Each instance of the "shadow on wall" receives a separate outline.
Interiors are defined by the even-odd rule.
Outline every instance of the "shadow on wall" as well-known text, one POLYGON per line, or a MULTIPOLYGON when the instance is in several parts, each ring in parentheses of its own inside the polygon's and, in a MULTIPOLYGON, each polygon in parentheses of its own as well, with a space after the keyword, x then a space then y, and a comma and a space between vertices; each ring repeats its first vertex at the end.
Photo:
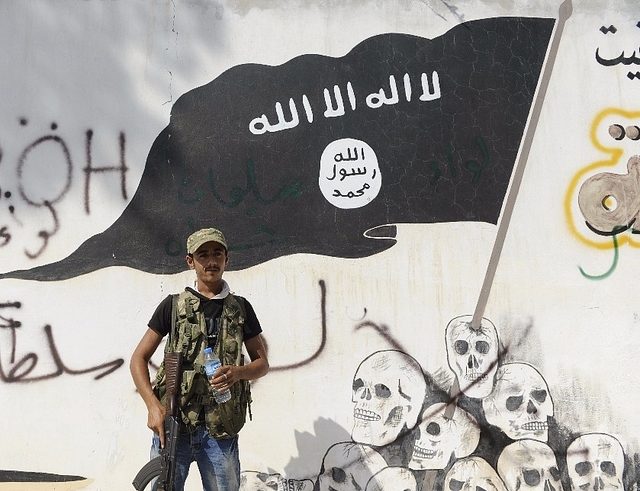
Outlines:
POLYGON ((44 491, 48 490, 55 491, 70 491, 82 489, 86 487, 93 482, 93 479, 89 479, 79 476, 62 475, 22 471, 0 470, 0 491, 44 491))

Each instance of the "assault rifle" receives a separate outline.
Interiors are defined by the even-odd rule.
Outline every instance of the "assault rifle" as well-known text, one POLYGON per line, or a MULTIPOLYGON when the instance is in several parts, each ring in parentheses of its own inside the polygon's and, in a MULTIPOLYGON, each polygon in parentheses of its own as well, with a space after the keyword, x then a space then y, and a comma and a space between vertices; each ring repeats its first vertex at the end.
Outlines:
POLYGON ((158 477, 156 491, 175 491, 175 478, 177 443, 180 431, 180 420, 177 401, 181 382, 182 352, 170 352, 165 354, 164 363, 166 374, 166 413, 164 425, 165 437, 165 444, 160 456, 153 459, 140 469, 132 483, 135 489, 139 491, 144 490, 151 480, 158 477))

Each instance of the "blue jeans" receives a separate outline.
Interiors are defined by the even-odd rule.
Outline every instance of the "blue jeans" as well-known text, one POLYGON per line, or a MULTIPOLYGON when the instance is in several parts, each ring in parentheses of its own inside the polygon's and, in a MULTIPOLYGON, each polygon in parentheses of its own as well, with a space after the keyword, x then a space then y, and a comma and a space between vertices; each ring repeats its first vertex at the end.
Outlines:
MULTIPOLYGON (((239 491, 240 469, 238 443, 238 436, 226 439, 216 439, 209 437, 208 432, 203 426, 192 433, 181 433, 178 440, 177 449, 176 476, 175 491, 183 491, 191 463, 196 461, 200 474, 204 491, 239 491)), ((151 459, 160 455, 160 438, 154 434, 151 451, 151 459)))

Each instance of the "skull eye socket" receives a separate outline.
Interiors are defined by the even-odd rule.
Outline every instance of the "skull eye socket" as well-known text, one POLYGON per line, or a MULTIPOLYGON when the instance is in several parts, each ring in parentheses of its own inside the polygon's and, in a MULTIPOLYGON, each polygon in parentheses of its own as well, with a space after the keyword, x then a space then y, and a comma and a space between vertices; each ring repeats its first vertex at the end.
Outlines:
POLYGON ((555 481, 559 481, 561 476, 558 468, 554 466, 549 469, 549 472, 554 480, 555 481))
POLYGON ((575 470, 577 474, 581 477, 583 477, 591 473, 593 468, 591 463, 586 461, 585 462, 581 462, 576 464, 575 466, 575 470))
POLYGON ((614 463, 610 461, 605 461, 600 464, 600 468, 602 472, 611 477, 615 476, 616 474, 616 468, 614 463))
POLYGON ((275 482, 270 481, 271 476, 269 474, 263 473, 262 472, 257 474, 257 479, 263 483, 266 487, 272 489, 277 490, 277 482, 273 483, 275 482))
POLYGON ((523 397, 521 396, 512 396, 507 398, 506 403, 506 408, 510 411, 516 411, 522 405, 523 401, 523 397))
POLYGON ((377 396, 381 398, 389 398, 391 395, 391 391, 388 387, 383 384, 376 384, 374 387, 376 396, 377 396))
POLYGON ((347 479, 347 477, 346 472, 342 469, 337 467, 333 467, 331 470, 332 479, 336 482, 339 483, 345 483, 347 479))
POLYGON ((452 479, 450 480, 449 487, 450 491, 459 491, 463 488, 464 482, 458 480, 452 479))
POLYGON ((488 342, 484 341, 477 341, 475 345, 476 350, 481 354, 486 354, 490 351, 490 346, 488 342))
POLYGON ((426 430, 426 431, 429 435, 436 436, 440 434, 441 429, 439 424, 434 422, 432 422, 427 425, 426 430))
POLYGON ((459 340, 454 343, 454 347, 455 351, 458 355, 465 355, 469 350, 469 345, 467 341, 461 340, 459 340))
POLYGON ((364 386, 364 381, 360 378, 358 379, 353 381, 352 388, 353 391, 356 392, 364 386))
POLYGON ((534 469, 523 469, 523 476, 525 483, 529 486, 537 486, 541 480, 541 476, 539 471, 534 469))
POLYGON ((531 392, 531 397, 535 400, 540 403, 544 403, 546 400, 547 395, 547 391, 543 389, 539 389, 541 390, 535 390, 531 392))

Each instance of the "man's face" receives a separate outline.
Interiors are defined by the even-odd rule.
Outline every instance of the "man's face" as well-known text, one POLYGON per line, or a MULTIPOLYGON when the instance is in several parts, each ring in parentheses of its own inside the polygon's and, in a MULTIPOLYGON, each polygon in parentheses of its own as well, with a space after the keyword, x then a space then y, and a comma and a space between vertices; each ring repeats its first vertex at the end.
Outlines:
POLYGON ((228 257, 225 249, 221 244, 211 241, 200 246, 192 256, 188 255, 186 259, 188 264, 191 269, 195 270, 198 281, 206 283, 213 283, 221 280, 224 271, 228 261, 228 257))

